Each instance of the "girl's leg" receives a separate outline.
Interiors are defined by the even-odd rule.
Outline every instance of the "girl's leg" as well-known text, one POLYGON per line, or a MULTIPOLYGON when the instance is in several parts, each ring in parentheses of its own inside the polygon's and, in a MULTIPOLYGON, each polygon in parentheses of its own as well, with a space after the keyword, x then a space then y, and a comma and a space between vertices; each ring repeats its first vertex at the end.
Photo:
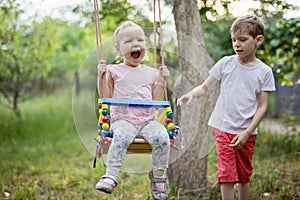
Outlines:
POLYGON ((141 131, 141 135, 145 138, 152 147, 152 163, 153 169, 149 173, 149 177, 151 181, 151 193, 154 199, 159 199, 163 200, 167 198, 167 190, 166 177, 164 177, 164 174, 168 165, 169 156, 170 148, 170 143, 168 134, 166 130, 162 124, 157 121, 151 121, 143 127, 141 131))
POLYGON ((168 165, 169 156, 170 148, 170 144, 169 137, 167 131, 163 125, 160 122, 156 121, 150 121, 143 127, 140 133, 147 141, 152 147, 152 158, 153 172, 154 176, 158 175, 162 176, 168 165))
POLYGON ((222 183, 221 186, 221 190, 222 200, 234 200, 234 184, 232 183, 222 183))
POLYGON ((117 182, 118 177, 120 170, 122 164, 128 148, 137 134, 138 132, 137 128, 131 123, 127 121, 123 120, 119 120, 113 123, 112 122, 111 130, 113 133, 113 138, 108 151, 107 158, 106 167, 107 165, 106 172, 106 177, 110 177, 112 178, 117 182))
POLYGON ((244 184, 238 184, 238 188, 239 200, 248 200, 248 196, 250 188, 250 184, 248 183, 244 184))

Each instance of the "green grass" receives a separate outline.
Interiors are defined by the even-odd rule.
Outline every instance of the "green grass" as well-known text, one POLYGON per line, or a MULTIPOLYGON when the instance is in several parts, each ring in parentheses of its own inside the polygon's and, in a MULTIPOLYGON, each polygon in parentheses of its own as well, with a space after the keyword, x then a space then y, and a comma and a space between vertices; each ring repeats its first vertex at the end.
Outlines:
MULTIPOLYGON (((119 184, 112 195, 104 194, 94 189, 94 185, 105 170, 103 166, 99 161, 96 169, 92 168, 93 156, 86 148, 78 135, 73 121, 71 92, 62 90, 52 95, 36 98, 21 104, 23 119, 19 121, 12 112, 0 107, 0 153, 1 157, 0 162, 0 199, 85 199, 92 200, 101 199, 105 200, 112 199, 151 199, 149 183, 146 173, 137 174, 122 172, 119 178, 119 184)), ((300 199, 300 141, 298 135, 269 135, 263 132, 259 136, 253 161, 254 171, 251 182, 251 190, 250 199, 300 199)), ((206 195, 201 199, 220 199, 220 189, 216 181, 216 155, 213 147, 208 159, 208 182, 206 195)), ((169 199, 177 199, 174 184, 169 191, 169 199)))

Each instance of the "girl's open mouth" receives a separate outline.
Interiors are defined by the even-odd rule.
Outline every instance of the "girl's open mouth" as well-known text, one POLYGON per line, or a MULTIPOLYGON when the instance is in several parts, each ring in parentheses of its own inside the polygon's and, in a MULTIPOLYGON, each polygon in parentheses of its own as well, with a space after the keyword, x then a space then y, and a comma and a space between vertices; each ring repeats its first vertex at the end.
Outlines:
POLYGON ((142 51, 136 50, 132 52, 131 51, 131 56, 134 58, 139 58, 141 54, 141 52, 142 51))

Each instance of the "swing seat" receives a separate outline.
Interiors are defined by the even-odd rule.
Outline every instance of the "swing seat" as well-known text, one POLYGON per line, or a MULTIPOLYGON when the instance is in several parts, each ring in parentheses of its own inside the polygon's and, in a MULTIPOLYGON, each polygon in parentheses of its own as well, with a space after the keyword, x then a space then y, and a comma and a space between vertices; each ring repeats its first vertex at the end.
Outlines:
MULTIPOLYGON (((109 112, 109 106, 121 106, 138 107, 149 108, 153 107, 158 108, 164 108, 164 112, 161 113, 158 119, 161 123, 165 123, 170 139, 170 146, 173 148, 178 150, 174 143, 174 139, 177 137, 183 141, 183 139, 180 128, 172 123, 171 124, 172 110, 170 107, 170 101, 164 101, 154 100, 150 101, 142 100, 117 99, 108 98, 104 98, 102 99, 98 99, 98 105, 99 111, 98 109, 99 114, 98 119, 99 126, 98 133, 98 138, 96 139, 97 143, 97 154, 99 158, 103 154, 107 154, 109 148, 112 141, 112 135, 109 130, 110 125, 109 123, 110 119, 109 112), (167 116, 166 120, 163 119, 167 116)), ((129 146, 126 153, 143 154, 152 153, 152 148, 150 144, 141 136, 137 136, 129 146)))
MULTIPOLYGON (((103 106, 104 104, 108 105, 101 109, 105 109, 109 110, 109 106, 124 106, 135 107, 150 108, 154 107, 155 108, 166 108, 170 106, 170 102, 168 101, 158 101, 160 100, 153 101, 141 100, 123 99, 104 98, 102 99, 97 103, 101 103, 103 106)), ((135 153, 139 154, 150 153, 152 152, 152 148, 150 144, 141 136, 137 136, 127 149, 127 153, 135 153)), ((102 138, 102 142, 103 152, 105 155, 108 151, 110 144, 112 140, 111 134, 107 135, 109 136, 103 137, 102 138)), ((171 108, 167 111, 171 112, 171 108)), ((108 115, 109 111, 106 111, 108 113, 104 113, 108 115)), ((164 121, 160 119, 161 123, 162 122, 164 121)), ((100 123, 102 123, 101 120, 100 123)), ((101 116, 101 111, 100 114, 101 116)))
MULTIPOLYGON (((150 144, 141 136, 137 136, 129 146, 127 150, 127 153, 138 154, 147 154, 152 152, 152 148, 150 144)), ((105 137, 103 143, 103 153, 106 154, 107 154, 111 141, 112 143, 112 138, 110 137, 105 137)))
MULTIPOLYGON (((150 154, 152 153, 152 149, 151 145, 141 136, 140 135, 136 136, 132 143, 129 146, 127 150, 127 153, 132 154, 150 154)), ((107 154, 111 143, 112 141, 112 137, 103 137, 101 140, 102 147, 100 145, 100 149, 101 147, 102 149, 102 153, 98 153, 98 155, 107 154)), ((181 136, 179 138, 180 141, 183 141, 183 136, 178 134, 181 134, 181 131, 179 127, 176 127, 175 129, 177 133, 176 134, 177 136, 181 136)), ((178 150, 174 143, 174 139, 170 139, 170 146, 175 149, 178 150)))
MULTIPOLYGON (((93 165, 94 169, 96 167, 96 163, 97 157, 100 158, 103 154, 107 154, 112 140, 112 135, 109 131, 110 123, 109 125, 110 118, 109 113, 109 106, 113 106, 116 105, 120 106, 143 107, 148 107, 165 108, 163 114, 165 114, 167 118, 165 120, 161 119, 161 114, 158 120, 161 122, 165 121, 164 122, 167 129, 170 140, 170 147, 175 148, 173 149, 179 150, 174 143, 174 139, 178 138, 181 143, 181 148, 184 148, 184 138, 181 131, 180 127, 174 125, 171 121, 172 114, 172 110, 169 106, 171 102, 165 101, 150 101, 132 100, 116 99, 112 99, 106 98, 108 99, 98 99, 99 116, 98 117, 98 137, 94 139, 97 141, 96 152, 93 165)), ((152 154, 152 148, 150 144, 141 136, 137 136, 129 146, 126 153, 133 154, 152 154)))

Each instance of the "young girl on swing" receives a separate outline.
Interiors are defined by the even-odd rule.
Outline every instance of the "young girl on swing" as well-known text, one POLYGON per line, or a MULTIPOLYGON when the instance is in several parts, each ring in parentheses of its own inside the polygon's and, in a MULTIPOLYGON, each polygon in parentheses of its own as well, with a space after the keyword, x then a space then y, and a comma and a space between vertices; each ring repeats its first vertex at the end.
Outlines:
MULTIPOLYGON (((111 193, 118 182, 118 177, 127 149, 137 135, 141 135, 152 147, 152 165, 153 169, 149 172, 149 177, 151 181, 151 193, 154 199, 166 199, 167 195, 166 190, 166 178, 164 174, 168 165, 170 146, 169 137, 167 131, 162 124, 157 121, 155 108, 140 108, 120 106, 113 106, 111 109, 111 126, 110 131, 113 132, 113 138, 108 152, 106 166, 106 174, 100 177, 100 181, 96 184, 95 188, 106 193, 111 193)), ((98 66, 98 91, 100 97, 145 100, 159 100, 162 96, 169 73, 167 67, 161 66, 159 70, 141 64, 146 54, 146 40, 143 29, 139 26, 131 21, 127 21, 116 29, 114 35, 116 44, 115 49, 119 55, 123 58, 124 63, 106 66, 105 60, 101 60, 98 66)))

